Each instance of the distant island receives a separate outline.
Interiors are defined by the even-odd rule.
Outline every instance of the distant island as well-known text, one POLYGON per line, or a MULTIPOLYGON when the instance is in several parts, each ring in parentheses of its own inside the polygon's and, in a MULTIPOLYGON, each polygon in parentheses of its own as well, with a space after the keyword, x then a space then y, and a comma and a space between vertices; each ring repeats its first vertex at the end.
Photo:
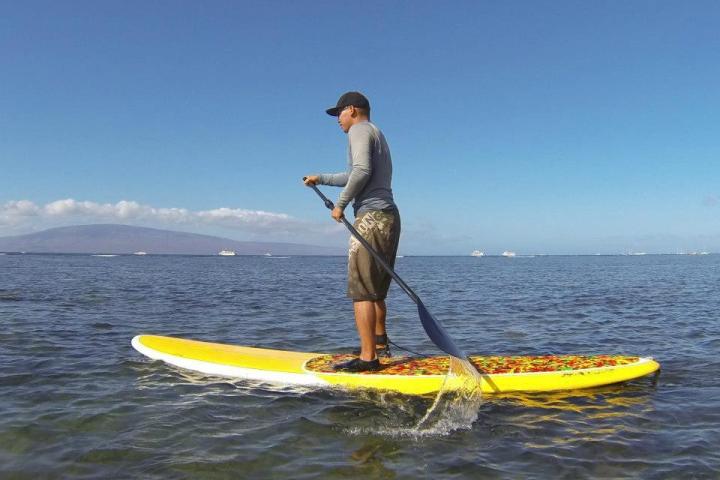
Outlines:
POLYGON ((238 255, 262 255, 268 253, 275 255, 346 255, 344 248, 288 243, 238 241, 220 237, 182 232, 115 224, 95 224, 61 227, 24 235, 0 237, 0 252, 58 253, 117 254, 131 254, 137 252, 145 252, 149 254, 217 255, 221 250, 233 250, 238 255))

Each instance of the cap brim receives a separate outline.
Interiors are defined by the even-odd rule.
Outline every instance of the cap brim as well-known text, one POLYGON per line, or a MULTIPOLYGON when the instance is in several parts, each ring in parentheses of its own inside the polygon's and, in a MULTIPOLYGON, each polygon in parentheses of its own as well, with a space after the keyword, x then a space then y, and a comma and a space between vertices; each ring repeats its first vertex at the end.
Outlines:
POLYGON ((331 116, 338 116, 341 110, 341 109, 337 107, 333 107, 326 110, 326 113, 331 116))

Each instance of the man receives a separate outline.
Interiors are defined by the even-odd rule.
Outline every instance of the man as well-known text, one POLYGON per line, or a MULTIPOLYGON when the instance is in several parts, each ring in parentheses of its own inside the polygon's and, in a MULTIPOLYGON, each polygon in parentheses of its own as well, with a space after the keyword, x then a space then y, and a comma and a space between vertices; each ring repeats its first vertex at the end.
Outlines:
MULTIPOLYGON (((306 176, 305 185, 319 184, 344 187, 330 216, 340 223, 346 207, 352 200, 355 217, 354 226, 369 243, 390 265, 394 265, 400 234, 400 216, 394 201, 391 187, 392 171, 391 155, 384 135, 370 120, 370 105, 368 99, 359 92, 348 92, 341 96, 335 107, 325 110, 329 115, 338 117, 339 126, 348 136, 348 171, 341 173, 313 175, 306 176)), ((355 372, 379 370, 378 350, 389 357, 389 350, 386 329, 386 307, 385 300, 391 280, 390 276, 363 246, 351 235, 348 262, 348 295, 353 301, 355 319, 361 345, 359 357, 335 366, 336 370, 355 372)))

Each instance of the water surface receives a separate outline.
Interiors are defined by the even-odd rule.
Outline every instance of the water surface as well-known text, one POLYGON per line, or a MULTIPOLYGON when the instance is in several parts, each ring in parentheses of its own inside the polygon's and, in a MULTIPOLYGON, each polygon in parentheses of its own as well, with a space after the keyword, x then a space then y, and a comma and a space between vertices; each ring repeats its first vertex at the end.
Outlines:
MULTIPOLYGON (((344 297, 345 259, 340 257, 297 257, 282 259, 251 257, 5 255, 0 258, 0 477, 6 478, 484 478, 718 478, 720 474, 720 379, 717 352, 720 348, 720 256, 474 258, 408 257, 398 259, 397 270, 467 352, 487 354, 612 353, 655 356, 664 369, 656 384, 650 378, 592 390, 544 394, 485 396, 477 421, 465 430, 414 437, 411 430, 433 400, 399 395, 290 388, 198 375, 146 359, 129 347, 131 337, 142 332, 272 348, 325 352, 354 348, 356 340, 350 302, 344 297)), ((392 287, 388 301, 390 338, 413 350, 436 353, 419 325, 415 307, 398 287, 392 287)))

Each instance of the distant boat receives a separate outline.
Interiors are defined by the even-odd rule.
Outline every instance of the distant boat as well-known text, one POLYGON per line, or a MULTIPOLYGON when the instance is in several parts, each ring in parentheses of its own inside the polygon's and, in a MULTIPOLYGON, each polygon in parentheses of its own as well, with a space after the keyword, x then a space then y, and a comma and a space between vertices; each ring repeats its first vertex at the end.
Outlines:
POLYGON ((643 256, 648 254, 645 252, 631 252, 627 254, 629 255, 636 256, 643 256))
POLYGON ((273 255, 269 252, 267 252, 263 255, 267 257, 269 257, 273 255))
POLYGON ((147 255, 147 252, 143 251, 137 251, 133 253, 133 255, 144 256, 142 255, 147 255))
POLYGON ((516 256, 516 253, 512 251, 504 251, 502 254, 502 256, 510 258, 516 256))
POLYGON ((396 255, 396 258, 404 258, 404 255, 396 255))
POLYGON ((221 250, 218 254, 218 255, 223 256, 236 256, 236 252, 233 250, 221 250))
POLYGON ((482 251, 478 250, 474 250, 471 254, 471 256, 476 257, 481 257, 485 256, 485 253, 482 251))
POLYGON ((115 257, 119 255, 115 254, 94 254, 91 256, 96 257, 115 257))

